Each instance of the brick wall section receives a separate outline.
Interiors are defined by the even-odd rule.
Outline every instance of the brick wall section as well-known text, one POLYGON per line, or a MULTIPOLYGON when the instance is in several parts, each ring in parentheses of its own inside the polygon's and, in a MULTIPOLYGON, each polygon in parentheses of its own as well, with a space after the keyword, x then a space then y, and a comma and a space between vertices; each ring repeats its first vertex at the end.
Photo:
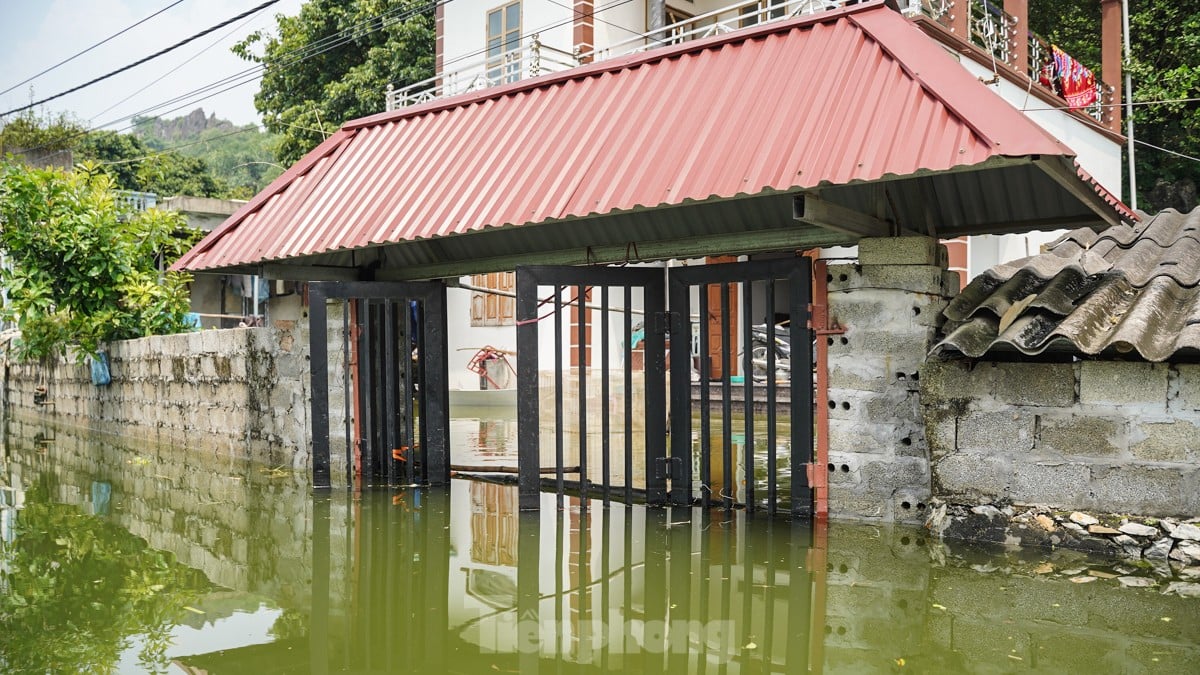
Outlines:
POLYGON ((1001 363, 931 360, 922 372, 921 397, 932 460, 934 493, 954 501, 977 503, 982 499, 1008 499, 1021 503, 1041 503, 1065 509, 1083 509, 1154 516, 1193 516, 1200 511, 1200 365, 1102 361, 1066 363, 1001 363))
POLYGON ((121 435, 195 447, 197 451, 303 469, 309 465, 308 330, 290 321, 278 321, 276 327, 214 330, 117 342, 108 347, 112 384, 98 387, 91 383, 90 368, 67 357, 47 365, 9 363, 3 387, 5 403, 9 411, 48 415, 52 421, 109 430, 119 429, 121 435), (46 387, 47 406, 35 404, 35 388, 46 387))
POLYGON ((844 517, 923 522, 930 493, 929 463, 918 394, 922 365, 936 338, 937 327, 948 297, 958 291, 958 275, 946 270, 945 248, 927 236, 861 240, 858 265, 831 265, 828 270, 830 320, 846 329, 843 335, 829 337, 829 397, 816 403, 829 407, 829 445, 830 513, 835 517, 844 517))

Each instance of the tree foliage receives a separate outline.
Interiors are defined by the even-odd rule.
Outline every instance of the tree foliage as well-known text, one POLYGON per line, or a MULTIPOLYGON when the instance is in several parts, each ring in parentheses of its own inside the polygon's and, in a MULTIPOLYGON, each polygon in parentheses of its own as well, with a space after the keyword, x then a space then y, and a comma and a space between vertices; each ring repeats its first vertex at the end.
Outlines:
MULTIPOLYGON (((1135 140, 1192 157, 1200 157, 1200 103, 1194 100, 1200 96, 1200 0, 1130 0, 1131 57, 1126 66, 1131 76, 1133 88, 1135 140)), ((1197 205, 1197 184, 1200 180, 1200 167, 1195 160, 1178 156, 1139 143, 1135 149, 1139 208, 1152 212, 1166 208, 1188 211, 1197 205)), ((1095 0, 1061 0, 1057 2, 1030 3, 1030 27, 1090 66, 1098 66, 1100 59, 1100 3, 1095 0)))
POLYGON ((186 156, 176 151, 156 151, 133 135, 107 131, 91 132, 78 143, 75 154, 77 160, 96 162, 104 172, 112 176, 117 186, 121 189, 153 193, 161 197, 181 195, 224 198, 229 192, 228 184, 213 174, 203 159, 186 156))
POLYGON ((96 354, 102 342, 185 331, 184 316, 188 309, 188 275, 161 271, 200 237, 177 212, 152 210, 135 212, 122 207, 114 193, 114 180, 91 164, 71 173, 56 169, 34 169, 8 161, 0 166, 0 246, 8 263, 0 274, 7 298, 2 314, 6 320, 15 321, 22 333, 20 354, 27 358, 44 358, 63 353, 69 345, 77 345, 80 356, 96 354))
POLYGON ((135 135, 151 150, 160 151, 173 146, 178 146, 177 152, 184 156, 203 160, 212 174, 220 178, 226 188, 223 196, 236 199, 248 199, 263 189, 283 171, 282 167, 275 163, 275 148, 279 140, 277 136, 262 130, 254 124, 237 127, 228 122, 218 121, 218 125, 192 132, 178 131, 177 125, 170 137, 163 136, 159 128, 187 119, 185 118, 163 121, 156 118, 135 118, 135 135))
POLYGON ((265 74, 255 101, 268 129, 282 137, 276 155, 283 164, 293 163, 348 120, 384 111, 386 85, 403 86, 434 75, 434 31, 433 4, 414 0, 309 0, 295 17, 277 16, 278 36, 260 30, 233 47, 238 56, 265 66, 265 74))

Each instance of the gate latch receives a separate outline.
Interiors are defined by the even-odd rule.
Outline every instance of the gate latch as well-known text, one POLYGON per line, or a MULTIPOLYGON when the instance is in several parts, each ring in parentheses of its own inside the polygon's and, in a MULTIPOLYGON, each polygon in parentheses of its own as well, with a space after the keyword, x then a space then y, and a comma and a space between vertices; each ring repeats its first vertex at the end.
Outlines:
POLYGON ((671 328, 675 313, 671 311, 655 312, 654 323, 654 329, 656 333, 666 336, 670 336, 671 328))
POLYGON ((674 469, 677 465, 682 466, 681 458, 668 456, 656 458, 656 479, 669 479, 674 480, 675 476, 674 469))

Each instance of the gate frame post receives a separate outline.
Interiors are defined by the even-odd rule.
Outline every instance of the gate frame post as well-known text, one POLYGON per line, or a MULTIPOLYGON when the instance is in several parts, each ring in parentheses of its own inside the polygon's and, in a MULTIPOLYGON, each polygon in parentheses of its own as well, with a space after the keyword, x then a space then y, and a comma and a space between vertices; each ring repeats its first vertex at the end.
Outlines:
POLYGON ((538 360, 539 354, 537 316, 538 307, 536 295, 538 280, 535 271, 525 267, 515 269, 517 294, 515 309, 517 340, 518 486, 520 512, 539 510, 540 498, 540 416, 538 360), (522 293, 522 289, 531 285, 534 293, 522 293))

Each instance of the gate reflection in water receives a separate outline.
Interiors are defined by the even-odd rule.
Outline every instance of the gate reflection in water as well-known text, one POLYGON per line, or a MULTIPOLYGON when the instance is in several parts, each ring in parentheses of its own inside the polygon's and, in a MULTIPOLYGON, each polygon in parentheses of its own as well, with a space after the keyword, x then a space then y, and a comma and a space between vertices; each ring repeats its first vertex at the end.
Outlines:
MULTIPOLYGON (((608 669, 618 672, 1012 672, 1193 672, 1200 661, 1200 600, 1167 592, 1195 582, 1163 572, 1138 572, 1075 552, 1026 549, 988 553, 926 541, 916 528, 831 524, 828 550, 800 523, 687 508, 602 507, 570 500, 560 517, 553 494, 541 495, 541 522, 519 513, 515 487, 464 481, 422 490, 333 491, 314 498, 304 476, 229 461, 225 450, 195 446, 182 450, 105 441, 84 430, 26 425, 9 418, 7 443, 0 445, 0 598, 2 604, 21 594, 22 613, 0 613, 0 671, 135 672, 145 625, 171 629, 160 664, 198 673, 346 672, 547 672, 608 669), (55 540, 78 541, 78 533, 96 533, 101 550, 152 547, 217 584, 167 585, 149 602, 111 606, 123 619, 99 629, 80 608, 109 606, 113 596, 98 595, 95 574, 58 575, 53 594, 30 594, 29 564, 12 564, 17 550, 33 555, 43 571, 64 560, 55 540), (5 668, 53 643, 72 668, 5 668), (1114 574, 1128 574, 1148 588, 1126 587, 1114 574)), ((144 582, 128 558, 104 559, 138 591, 144 582)))
POLYGON ((343 506, 338 495, 319 497, 314 509, 313 618, 310 646, 314 670, 371 669, 452 670, 553 671, 561 662, 638 672, 695 672, 706 669, 820 671, 822 635, 809 627, 823 625, 826 565, 823 541, 805 523, 747 523, 744 513, 710 513, 690 508, 651 508, 614 504, 609 508, 568 497, 565 510, 557 511, 555 494, 542 495, 545 517, 519 512, 516 486, 455 480, 450 490, 432 488, 392 494, 364 493, 343 506), (343 563, 329 543, 339 539, 349 548, 343 563), (337 522, 329 513, 344 513, 350 522, 337 522), (471 517, 451 521, 451 512, 471 517))

